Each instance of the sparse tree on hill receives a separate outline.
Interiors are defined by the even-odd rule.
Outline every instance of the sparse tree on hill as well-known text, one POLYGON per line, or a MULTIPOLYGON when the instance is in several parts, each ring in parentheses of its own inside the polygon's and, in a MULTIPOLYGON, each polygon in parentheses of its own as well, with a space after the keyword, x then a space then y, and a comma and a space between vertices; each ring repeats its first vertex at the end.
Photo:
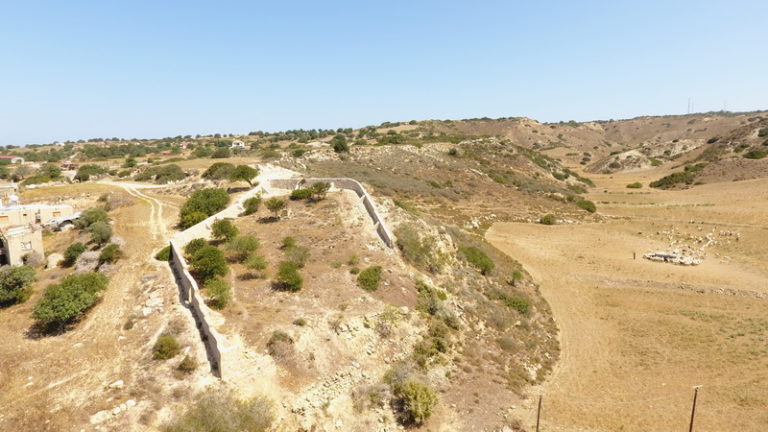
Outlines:
POLYGON ((239 229, 230 221, 225 219, 221 219, 214 222, 211 228, 213 237, 220 240, 230 241, 238 235, 239 229))
POLYGON ((287 204, 286 200, 275 197, 266 200, 265 205, 269 211, 273 213, 275 218, 279 218, 280 212, 286 208, 287 204))
POLYGON ((230 180, 234 182, 235 181, 243 181, 247 182, 252 188, 253 186, 252 180, 259 174, 259 170, 251 167, 247 165, 238 165, 230 175, 230 180))

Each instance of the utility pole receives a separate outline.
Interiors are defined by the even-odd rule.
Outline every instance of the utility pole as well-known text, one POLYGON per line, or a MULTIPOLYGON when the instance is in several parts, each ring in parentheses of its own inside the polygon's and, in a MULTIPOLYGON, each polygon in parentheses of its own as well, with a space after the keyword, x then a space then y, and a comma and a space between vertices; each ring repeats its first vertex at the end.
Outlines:
POLYGON ((689 432, 693 432, 693 429, 695 413, 697 400, 698 391, 702 386, 700 385, 696 385, 698 386, 694 386, 694 394, 692 408, 690 421, 689 428, 689 432))
POLYGON ((540 418, 542 403, 542 395, 539 395, 537 412, 536 427, 536 432, 539 432, 540 418))

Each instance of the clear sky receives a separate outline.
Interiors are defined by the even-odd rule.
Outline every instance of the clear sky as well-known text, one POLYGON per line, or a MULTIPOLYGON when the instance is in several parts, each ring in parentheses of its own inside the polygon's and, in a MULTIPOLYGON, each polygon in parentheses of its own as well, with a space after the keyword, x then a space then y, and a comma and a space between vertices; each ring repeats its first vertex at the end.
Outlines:
POLYGON ((401 120, 525 116, 544 121, 626 118, 639 115, 685 113, 689 96, 696 111, 764 109, 768 108, 768 1, 520 1, 208 1, 0 1, 0 145, 38 143, 95 137, 137 138, 286 129, 354 127, 401 120))

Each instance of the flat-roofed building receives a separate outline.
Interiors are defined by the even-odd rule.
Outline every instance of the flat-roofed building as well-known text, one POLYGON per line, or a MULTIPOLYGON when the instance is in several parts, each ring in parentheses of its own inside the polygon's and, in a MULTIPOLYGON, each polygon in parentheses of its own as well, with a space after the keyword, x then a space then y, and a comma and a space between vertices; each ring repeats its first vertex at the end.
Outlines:
POLYGON ((35 204, 11 204, 9 205, 0 205, 0 228, 11 226, 26 225, 30 224, 37 225, 43 224, 51 219, 69 216, 75 213, 72 206, 63 204, 59 205, 35 204))
POLYGON ((31 254, 38 254, 40 258, 44 257, 44 251, 42 237, 42 228, 31 225, 20 225, 18 226, 8 226, 0 229, 0 265, 22 265, 24 262, 24 256, 31 254))

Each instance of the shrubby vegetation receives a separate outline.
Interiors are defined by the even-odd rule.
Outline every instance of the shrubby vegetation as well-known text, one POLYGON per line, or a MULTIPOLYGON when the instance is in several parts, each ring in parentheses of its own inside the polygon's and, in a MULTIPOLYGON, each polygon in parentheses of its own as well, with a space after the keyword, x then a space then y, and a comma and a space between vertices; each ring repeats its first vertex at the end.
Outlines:
POLYGON ((194 192, 181 208, 180 213, 180 226, 185 229, 190 227, 210 216, 224 209, 229 201, 229 197, 226 191, 220 188, 206 188, 194 192))
POLYGON ((302 200, 306 199, 314 201, 319 201, 325 198, 329 189, 330 189, 330 184, 326 182, 318 182, 306 188, 301 188, 293 190, 290 195, 290 200, 302 200))
POLYGON ((466 247, 459 247, 458 251, 460 255, 464 257, 465 260, 480 270, 483 275, 488 275, 493 270, 495 266, 493 262, 483 251, 476 247, 472 246, 468 246, 466 247))
POLYGON ((74 177, 75 180, 80 181, 87 181, 93 176, 105 174, 108 173, 106 169, 98 165, 92 164, 87 164, 79 167, 74 177))
POLYGON ((446 257, 438 252, 435 247, 436 242, 434 238, 429 236, 420 237, 415 227, 410 224, 402 224, 395 229, 394 234, 397 239, 396 243, 406 259, 419 267, 428 269, 431 272, 438 272, 445 263, 446 257))
POLYGON ((591 201, 585 199, 581 199, 577 201, 576 200, 576 205, 581 208, 593 214, 596 210, 596 205, 591 201))
POLYGON ((229 269, 226 260, 222 251, 213 246, 205 245, 196 251, 192 256, 190 263, 190 270, 200 282, 205 282, 218 276, 222 276, 226 275, 229 269))
POLYGON ((170 246, 165 246, 165 247, 161 249, 156 253, 155 258, 156 260, 161 261, 169 261, 170 259, 170 255, 171 251, 170 246))
POLYGON ((244 215, 250 215, 255 213, 259 210, 262 200, 261 196, 257 196, 246 199, 243 203, 244 210, 244 215))
POLYGON ((304 281, 298 272, 299 267, 295 263, 286 261, 280 263, 276 280, 277 282, 275 286, 277 289, 286 291, 295 292, 301 290, 304 281))
POLYGON ((689 165, 685 167, 684 171, 670 174, 660 179, 650 183, 649 186, 655 188, 668 189, 682 183, 689 185, 693 183, 698 172, 699 172, 707 165, 703 163, 699 163, 694 165, 689 165))
POLYGON ((153 358, 159 360, 166 360, 175 357, 180 351, 180 347, 176 339, 173 335, 165 333, 159 336, 153 347, 153 358))
POLYGON ((86 248, 82 243, 77 242, 68 246, 64 253, 64 258, 60 264, 65 267, 69 267, 73 266, 81 254, 85 252, 86 248))
POLYGON ((209 305, 216 309, 224 309, 231 299, 231 288, 227 282, 221 279, 211 279, 206 281, 203 288, 209 299, 209 305))
POLYGON ((556 216, 552 214, 547 214, 542 216, 541 216, 539 220, 539 223, 545 225, 555 225, 557 221, 556 216))
POLYGON ((260 243, 256 237, 249 235, 242 236, 237 236, 228 243, 227 248, 231 255, 230 255, 233 260, 237 262, 243 262, 252 253, 259 249, 260 243))
POLYGON ((626 185, 626 188, 634 189, 638 189, 642 188, 642 183, 638 182, 634 182, 626 185))
POLYGON ((113 264, 125 255, 121 249, 120 249, 119 245, 113 243, 104 247, 101 251, 99 255, 98 260, 99 265, 106 264, 113 264))
POLYGON ((230 221, 226 219, 219 219, 214 222, 211 227, 212 232, 212 236, 216 239, 220 240, 229 241, 236 237, 239 233, 239 229, 230 221))
POLYGON ((95 304, 98 299, 99 293, 107 288, 108 281, 107 277, 99 273, 84 273, 65 277, 59 284, 51 285, 47 288, 43 296, 33 310, 33 316, 40 324, 49 329, 54 326, 61 328, 81 316, 83 312, 95 304))
POLYGON ((219 389, 204 391, 195 403, 181 415, 177 415, 171 422, 162 428, 163 432, 265 432, 269 430, 274 420, 272 405, 267 399, 259 397, 245 400, 238 399, 234 394, 227 390, 219 389))
POLYGON ((184 252, 186 256, 190 258, 199 250, 204 247, 209 245, 208 241, 203 238, 195 238, 186 244, 184 248, 184 252))
POLYGON ((357 282, 359 286, 363 289, 367 291, 377 291, 381 279, 382 267, 380 266, 372 266, 360 272, 357 278, 357 282))
POLYGON ((186 178, 186 173, 181 168, 181 167, 175 164, 156 166, 148 168, 136 176, 134 179, 138 181, 152 181, 157 184, 165 184, 170 182, 182 180, 186 178))
POLYGON ((0 306, 3 306, 17 303, 21 303, 27 300, 31 294, 31 284, 36 281, 35 271, 32 267, 24 265, 15 267, 5 266, 0 269, 0 306))
POLYGON ((286 200, 275 197, 272 197, 265 202, 265 205, 268 210, 273 213, 273 218, 279 218, 279 214, 286 208, 287 204, 286 200))
POLYGON ((111 226, 108 222, 102 221, 97 221, 89 226, 86 230, 88 232, 91 234, 91 241, 95 244, 100 247, 107 243, 111 238, 113 233, 111 226))

